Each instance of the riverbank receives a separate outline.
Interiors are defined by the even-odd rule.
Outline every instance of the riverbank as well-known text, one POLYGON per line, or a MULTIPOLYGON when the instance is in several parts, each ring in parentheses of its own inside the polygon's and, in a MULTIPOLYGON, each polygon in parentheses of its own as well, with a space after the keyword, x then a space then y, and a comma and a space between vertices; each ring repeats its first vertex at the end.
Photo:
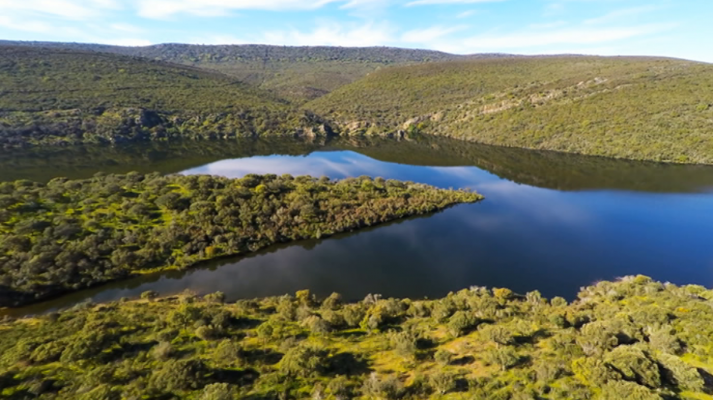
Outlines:
POLYGON ((289 296, 247 300, 225 305, 222 293, 198 297, 189 294, 160 299, 155 292, 144 293, 143 299, 84 306, 38 318, 16 320, 0 324, 0 379, 5 397, 55 393, 56 398, 110 398, 146 396, 208 399, 235 396, 256 398, 289 397, 416 399, 431 398, 623 398, 652 399, 675 398, 705 399, 711 393, 713 314, 710 308, 713 292, 700 286, 677 286, 638 276, 583 288, 572 304, 561 298, 545 299, 537 291, 519 295, 507 289, 470 288, 436 300, 384 299, 372 295, 357 303, 343 303, 337 294, 319 300, 306 291, 289 296))

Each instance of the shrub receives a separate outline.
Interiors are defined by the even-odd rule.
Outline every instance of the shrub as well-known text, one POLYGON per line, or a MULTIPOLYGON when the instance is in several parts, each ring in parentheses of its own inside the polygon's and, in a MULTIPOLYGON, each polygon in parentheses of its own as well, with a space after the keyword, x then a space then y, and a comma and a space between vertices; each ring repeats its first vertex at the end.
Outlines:
POLYGON ((286 375, 302 377, 308 377, 318 373, 324 368, 326 353, 320 348, 311 344, 301 344, 287 352, 280 362, 280 371, 286 375))
POLYGON ((207 341, 213 340, 220 337, 220 331, 216 328, 212 326, 204 325, 206 326, 201 326, 196 329, 195 335, 201 339, 207 341))
POLYGON ((399 356, 409 359, 415 359, 418 351, 417 345, 416 343, 417 339, 413 333, 405 331, 403 332, 395 333, 391 334, 390 338, 390 342, 391 346, 399 356))
POLYGON ((650 388, 657 388, 662 384, 658 364, 639 348, 632 346, 618 346, 610 352, 605 355, 605 361, 623 375, 624 378, 631 381, 635 381, 650 388))
POLYGON ((439 349, 434 355, 434 357, 435 361, 444 366, 449 365, 451 362, 454 354, 447 350, 439 349))
POLYGON ((304 320, 304 325, 308 327, 311 332, 316 335, 324 335, 329 333, 332 329, 329 323, 324 320, 320 317, 316 315, 313 315, 304 320))
POLYGON ((387 400, 395 400, 400 398, 405 392, 403 384, 399 379, 394 376, 387 376, 380 378, 376 373, 372 373, 364 382, 362 389, 362 393, 373 398, 387 400))
POLYGON ((178 390, 200 389, 204 383, 204 376, 206 369, 203 363, 198 360, 169 360, 152 372, 149 381, 149 386, 154 389, 163 392, 172 392, 178 390))
POLYGON ((464 334, 468 330, 472 328, 476 325, 477 321, 470 313, 463 311, 458 311, 449 319, 448 324, 448 328, 451 335, 455 337, 458 337, 464 334))
POLYGON ((664 370, 664 378, 668 383, 678 387, 683 390, 688 390, 696 392, 699 392, 703 390, 705 382, 697 370, 697 369, 686 363, 679 358, 669 354, 661 354, 657 357, 664 370))
POLYGON ((226 295, 222 292, 219 291, 217 292, 205 295, 204 298, 206 301, 211 302, 223 304, 226 300, 226 295))
POLYGON ((226 383, 216 383, 205 386, 198 400, 236 400, 238 393, 235 387, 226 383))
POLYGON ((442 395, 447 393, 452 390, 455 389, 456 383, 455 377, 447 373, 441 372, 436 372, 429 375, 429 382, 431 386, 437 393, 442 395))
POLYGON ((489 364, 499 366, 503 372, 504 371, 515 366, 520 362, 520 358, 516 351, 509 347, 497 347, 499 348, 490 349, 484 353, 484 360, 489 364))
POLYGON ((151 349, 151 355, 156 359, 161 361, 165 361, 169 359, 173 355, 174 349, 170 343, 163 341, 165 342, 160 342, 155 346, 151 349))

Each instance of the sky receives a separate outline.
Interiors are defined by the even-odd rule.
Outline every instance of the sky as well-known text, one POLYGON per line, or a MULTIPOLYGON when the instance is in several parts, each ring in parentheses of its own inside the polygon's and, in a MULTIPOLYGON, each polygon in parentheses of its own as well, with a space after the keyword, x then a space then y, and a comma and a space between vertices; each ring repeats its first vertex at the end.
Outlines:
POLYGON ((337 46, 388 46, 431 49, 460 54, 487 53, 546 54, 567 53, 611 55, 650 55, 676 57, 713 63, 713 0, 51 0, 0 0, 0 39, 21 40, 84 42, 137 46, 166 43, 220 44, 324 45, 337 46))

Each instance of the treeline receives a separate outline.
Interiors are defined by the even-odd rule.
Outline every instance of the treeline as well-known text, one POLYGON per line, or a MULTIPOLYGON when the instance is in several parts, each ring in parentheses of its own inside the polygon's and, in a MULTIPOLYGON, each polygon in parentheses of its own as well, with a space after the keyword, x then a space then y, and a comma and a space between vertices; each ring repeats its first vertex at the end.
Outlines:
POLYGON ((171 268, 185 268, 203 260, 255 251, 275 243, 328 236, 409 216, 434 212, 457 203, 478 201, 481 196, 470 192, 437 189, 426 185, 365 177, 351 178, 336 182, 323 178, 264 175, 249 175, 239 180, 207 176, 187 176, 131 173, 124 175, 99 175, 87 180, 54 179, 46 184, 21 181, 0 183, 0 306, 15 306, 68 291, 75 290, 136 274, 171 268))
POLYGON ((359 303, 345 303, 336 293, 321 301, 305 290, 293 296, 239 301, 228 305, 222 292, 200 298, 189 294, 168 298, 157 298, 157 293, 145 292, 142 300, 80 305, 64 312, 0 323, 0 395, 4 398, 88 399, 170 398, 207 400, 252 399, 470 399, 506 400, 523 399, 705 399, 713 392, 713 313, 710 306, 713 292, 702 287, 663 284, 639 275, 584 288, 572 304, 561 298, 545 299, 536 291, 521 296, 507 289, 470 288, 436 300, 385 299, 371 294, 359 303))
POLYGON ((93 142, 120 142, 152 139, 159 140, 174 138, 231 138, 243 136, 280 135, 328 135, 332 131, 319 118, 311 113, 298 110, 273 95, 221 74, 204 70, 133 57, 75 51, 17 47, 0 47, 3 56, 0 60, 0 148, 33 144, 47 144, 93 142))
POLYGON ((435 51, 381 47, 350 48, 346 47, 297 47, 258 45, 208 45, 164 44, 142 47, 126 47, 79 43, 23 42, 0 41, 0 45, 4 45, 112 53, 199 67, 208 70, 218 71, 260 88, 265 89, 295 103, 303 103, 326 94, 339 87, 352 82, 382 67, 462 58, 463 57, 435 51))
POLYGON ((426 133, 490 144, 632 159, 687 163, 713 163, 713 135, 710 128, 713 115, 713 65, 682 60, 636 57, 570 57, 527 57, 443 62, 383 69, 304 106, 326 118, 331 118, 345 135, 404 135, 426 133))

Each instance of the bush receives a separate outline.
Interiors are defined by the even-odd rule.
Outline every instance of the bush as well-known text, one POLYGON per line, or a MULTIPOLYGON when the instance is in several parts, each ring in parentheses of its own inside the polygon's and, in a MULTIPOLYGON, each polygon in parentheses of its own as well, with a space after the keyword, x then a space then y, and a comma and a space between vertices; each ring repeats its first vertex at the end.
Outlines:
POLYGON ((201 388, 204 384, 204 377, 206 369, 203 363, 198 360, 169 360, 152 372, 149 381, 149 386, 153 389, 163 392, 171 392, 179 390, 188 390, 201 388))
POLYGON ((317 374, 322 371, 325 365, 326 355, 322 349, 314 345, 308 344, 301 344, 287 352, 280 362, 280 371, 285 374, 290 376, 307 377, 317 374))
POLYGON ((161 361, 165 361, 169 359, 174 354, 174 350, 171 344, 167 342, 158 342, 160 343, 153 347, 151 351, 151 355, 156 359, 161 361))
POLYGON ((393 376, 388 376, 381 378, 375 373, 372 373, 364 382, 362 389, 362 393, 373 398, 387 400, 396 400, 403 396, 404 392, 405 392, 403 384, 399 379, 393 376))
POLYGON ((446 366, 450 364, 452 360, 454 354, 447 350, 439 349, 434 355, 434 360, 443 366, 446 366))
POLYGON ((429 375, 429 381, 430 385, 435 391, 438 394, 444 395, 454 389, 456 385, 456 381, 455 377, 447 373, 441 372, 436 372, 429 375))
POLYGON ((417 343, 417 339, 413 333, 405 331, 403 332, 395 333, 391 334, 390 338, 390 342, 391 346, 395 351, 399 355, 410 360, 414 360, 416 357, 418 352, 417 343))
POLYGON ((201 326, 196 329, 195 334, 198 337, 203 340, 208 341, 216 339, 220 337, 220 332, 216 327, 205 325, 207 326, 201 326))
POLYGON ((661 386, 661 377, 657 363, 639 348, 632 346, 618 346, 610 352, 605 355, 605 361, 623 375, 626 380, 635 381, 650 388, 657 388, 661 386))
POLYGON ((498 347, 484 352, 484 358, 487 363, 492 365, 496 365, 500 367, 502 371, 506 371, 506 370, 515 366, 520 362, 520 358, 516 351, 509 347, 498 347))
POLYGON ((198 400, 234 400, 238 398, 238 392, 235 387, 227 383, 216 383, 205 386, 198 400))
POLYGON ((329 323, 328 323, 320 317, 315 315, 309 317, 303 322, 313 334, 318 335, 323 335, 327 334, 331 332, 332 328, 329 323))
POLYGON ((661 354, 657 357, 664 370, 664 378, 667 383, 678 387, 682 390, 687 390, 695 392, 703 391, 705 383, 697 369, 686 363, 679 358, 669 354, 661 354))
POLYGON ((477 322, 476 318, 469 313, 464 311, 458 311, 449 319, 448 324, 448 328, 451 335, 455 337, 459 337, 467 331, 475 326, 477 322))

